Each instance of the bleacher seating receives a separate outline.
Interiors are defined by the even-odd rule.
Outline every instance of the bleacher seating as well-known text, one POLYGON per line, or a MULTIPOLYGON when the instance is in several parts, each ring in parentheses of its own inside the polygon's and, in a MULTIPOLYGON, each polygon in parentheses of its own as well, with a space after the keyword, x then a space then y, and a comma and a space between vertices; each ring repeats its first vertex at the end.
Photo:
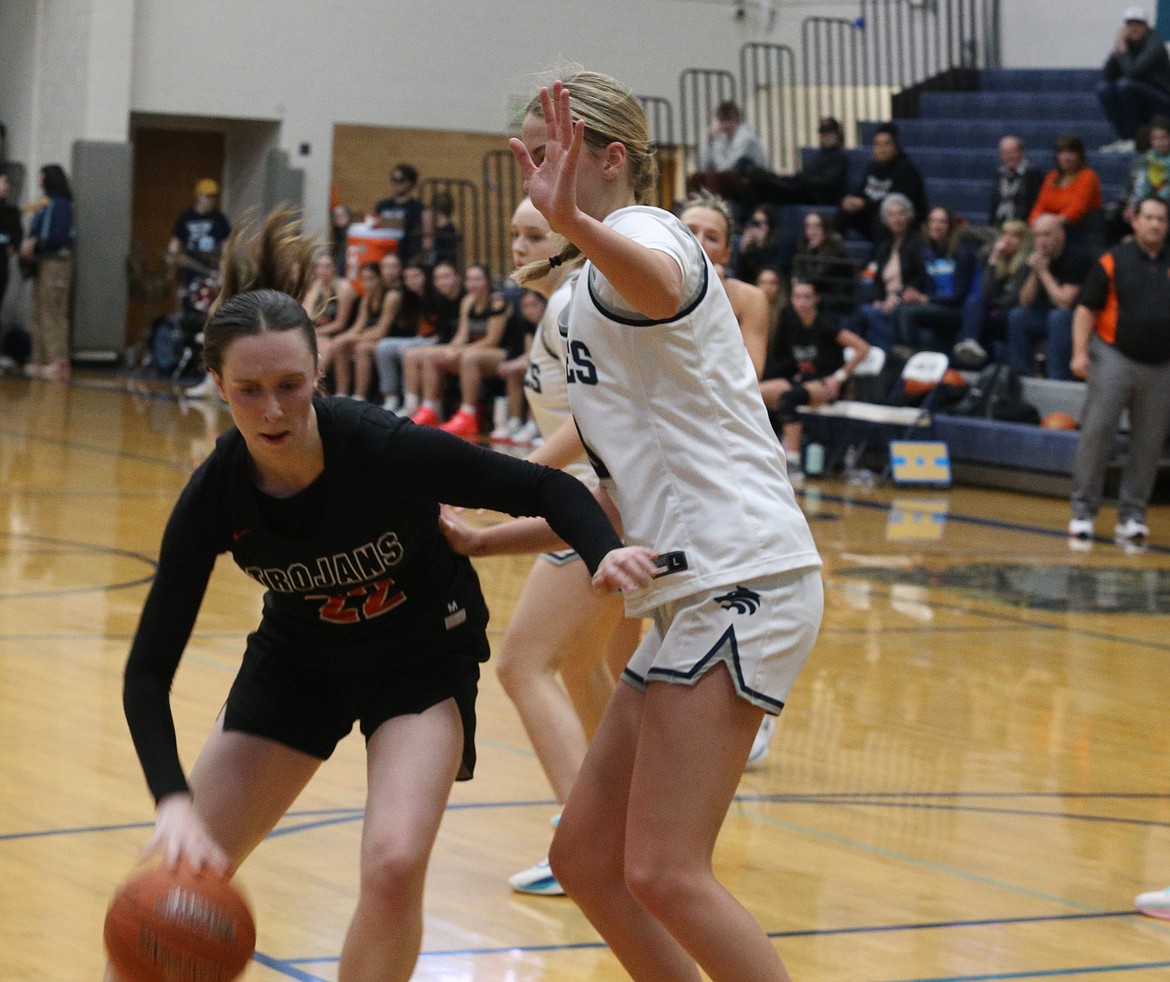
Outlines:
MULTIPOLYGON (((1052 147, 1057 137, 1066 132, 1078 133, 1089 150, 1088 161, 1101 178, 1105 201, 1117 200, 1128 173, 1130 155, 1096 153, 1095 148, 1116 138, 1101 111, 1093 89, 1099 77, 1098 69, 994 69, 982 71, 978 92, 928 92, 920 95, 920 118, 898 120, 902 144, 926 179, 929 202, 949 205, 972 225, 984 225, 998 159, 997 147, 1000 137, 1011 132, 1023 139, 1033 164, 1047 170, 1053 166, 1052 147)), ((861 147, 849 151, 851 181, 864 171, 874 130, 881 121, 860 124, 861 147)))

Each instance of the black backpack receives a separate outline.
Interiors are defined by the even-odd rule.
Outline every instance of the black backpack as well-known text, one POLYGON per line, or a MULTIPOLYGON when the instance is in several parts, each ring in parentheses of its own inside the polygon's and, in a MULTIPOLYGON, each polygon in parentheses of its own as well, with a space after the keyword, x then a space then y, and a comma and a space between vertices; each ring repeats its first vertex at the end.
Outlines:
POLYGON ((954 415, 985 418, 1022 423, 1039 423, 1040 417, 1036 408, 1024 400, 1022 382, 1017 374, 1008 364, 993 363, 983 368, 964 396, 950 411, 954 415))

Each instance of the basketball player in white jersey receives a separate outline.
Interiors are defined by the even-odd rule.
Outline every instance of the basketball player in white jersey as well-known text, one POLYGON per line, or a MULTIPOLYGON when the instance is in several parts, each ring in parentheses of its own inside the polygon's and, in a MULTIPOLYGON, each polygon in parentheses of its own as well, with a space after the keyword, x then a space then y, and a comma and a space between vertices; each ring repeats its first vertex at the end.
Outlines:
POLYGON ((644 113, 633 94, 606 76, 582 71, 535 99, 512 146, 534 204, 570 244, 553 261, 586 258, 567 316, 567 373, 572 411, 603 488, 621 514, 626 540, 657 552, 660 576, 644 589, 625 588, 627 614, 651 616, 654 623, 621 678, 575 782, 549 854, 553 871, 634 979, 698 982, 701 968, 711 979, 788 982, 789 976, 765 931, 714 877, 711 854, 764 712, 778 713, 814 642, 823 606, 819 556, 785 474, 784 456, 770 426, 731 306, 710 262, 687 227, 663 210, 641 206, 655 190, 655 164, 644 113))
MULTIPOLYGON (((621 598, 593 590, 587 568, 574 550, 544 552, 535 563, 516 604, 497 657, 497 675, 515 706, 559 805, 564 804, 612 691, 616 675, 621 672, 641 637, 641 621, 625 618, 621 598)), ((525 388, 530 410, 546 443, 528 456, 528 460, 564 470, 595 489, 598 480, 587 460, 570 415, 563 346, 556 320, 569 301, 577 268, 559 267, 525 285, 549 299, 531 346, 525 388)), ((517 267, 551 258, 565 242, 551 233, 547 221, 526 197, 518 206, 512 218, 512 256, 517 267)), ((545 859, 509 878, 516 892, 550 896, 564 894, 545 859)), ((475 533, 467 528, 462 551, 474 554, 475 533)))

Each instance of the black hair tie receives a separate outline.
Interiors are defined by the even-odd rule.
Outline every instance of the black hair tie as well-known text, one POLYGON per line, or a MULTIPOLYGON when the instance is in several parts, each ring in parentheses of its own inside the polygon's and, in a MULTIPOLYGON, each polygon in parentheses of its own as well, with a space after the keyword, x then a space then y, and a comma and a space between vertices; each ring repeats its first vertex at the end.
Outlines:
POLYGON ((563 264, 563 258, 559 255, 555 255, 550 257, 548 261, 550 268, 555 268, 563 264))

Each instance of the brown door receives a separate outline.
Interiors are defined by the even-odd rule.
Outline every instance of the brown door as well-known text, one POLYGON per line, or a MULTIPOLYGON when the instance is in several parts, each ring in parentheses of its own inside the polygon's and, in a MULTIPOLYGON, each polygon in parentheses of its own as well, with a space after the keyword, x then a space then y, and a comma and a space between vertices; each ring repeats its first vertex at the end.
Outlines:
POLYGON ((225 139, 222 133, 188 130, 137 127, 133 133, 133 191, 131 243, 130 296, 127 319, 127 345, 131 346, 143 339, 157 316, 174 311, 176 304, 174 280, 169 277, 163 260, 176 218, 194 203, 194 183, 203 178, 212 178, 222 183, 225 155, 225 139))

